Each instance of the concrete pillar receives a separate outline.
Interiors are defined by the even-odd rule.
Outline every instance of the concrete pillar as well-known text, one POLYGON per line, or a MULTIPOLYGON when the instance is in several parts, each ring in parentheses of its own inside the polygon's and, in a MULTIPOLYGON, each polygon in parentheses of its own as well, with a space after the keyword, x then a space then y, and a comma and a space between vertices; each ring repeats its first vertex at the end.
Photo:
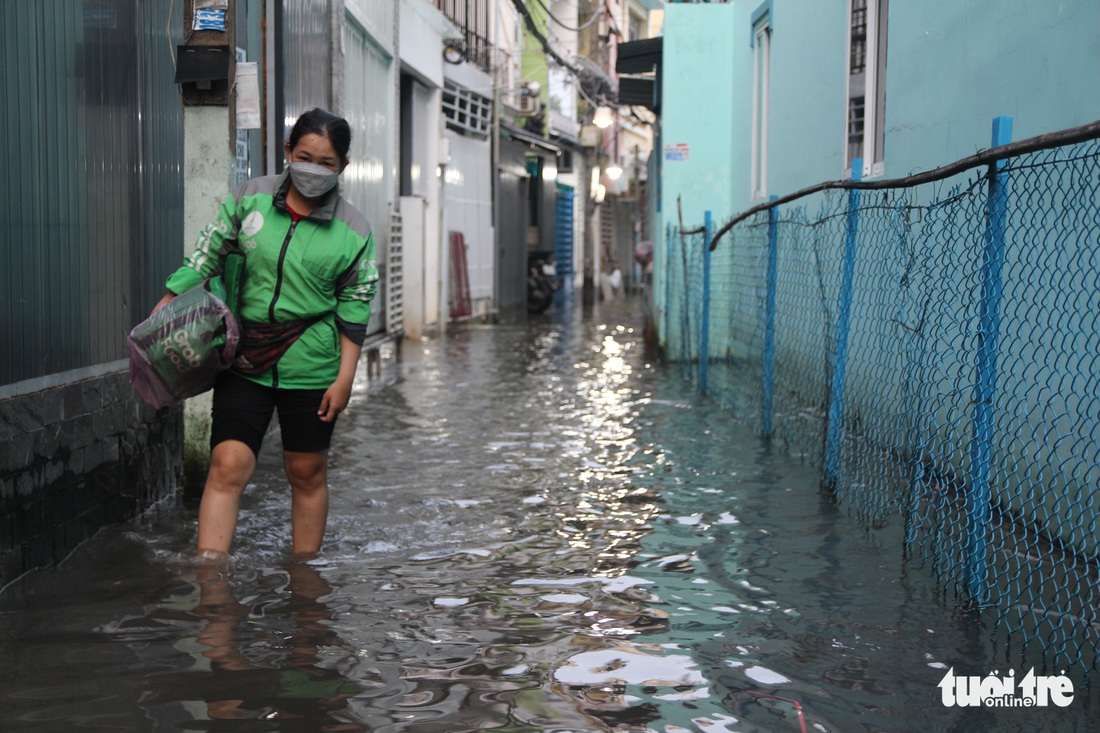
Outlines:
MULTIPOLYGON (((231 81, 235 72, 235 64, 230 53, 229 79, 194 88, 184 83, 182 90, 184 105, 184 208, 183 247, 185 256, 193 250, 201 230, 216 217, 221 202, 229 193, 235 165, 235 112, 231 81)), ((211 392, 186 401, 184 407, 183 485, 185 497, 197 497, 201 495, 209 465, 209 448, 211 392)), ((235 1, 229 0, 223 30, 196 30, 188 35, 188 46, 234 46, 235 32, 235 1)), ((184 0, 184 26, 190 29, 195 9, 195 0, 184 0)))
MULTIPOLYGON (((221 202, 229 193, 234 160, 229 132, 230 106, 195 106, 184 108, 184 243, 185 255, 193 250, 201 230, 216 217, 221 202)), ((187 497, 197 497, 201 494, 209 464, 209 452, 211 392, 186 400, 184 407, 184 492, 187 497)))

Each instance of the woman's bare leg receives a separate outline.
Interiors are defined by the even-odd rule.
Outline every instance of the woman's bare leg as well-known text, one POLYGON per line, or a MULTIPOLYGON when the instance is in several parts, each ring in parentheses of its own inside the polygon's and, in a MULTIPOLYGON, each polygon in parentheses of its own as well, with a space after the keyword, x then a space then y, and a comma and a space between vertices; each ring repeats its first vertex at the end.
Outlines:
POLYGON ((328 454, 326 450, 314 452, 298 452, 284 451, 284 467, 292 489, 292 531, 293 537, 292 550, 293 554, 313 554, 320 550, 326 526, 328 510, 327 462, 328 454))
POLYGON ((212 451, 211 462, 200 506, 197 550, 199 554, 228 554, 232 543, 237 523, 240 498, 256 467, 256 458, 252 451, 245 443, 234 440, 226 440, 217 444, 212 451))

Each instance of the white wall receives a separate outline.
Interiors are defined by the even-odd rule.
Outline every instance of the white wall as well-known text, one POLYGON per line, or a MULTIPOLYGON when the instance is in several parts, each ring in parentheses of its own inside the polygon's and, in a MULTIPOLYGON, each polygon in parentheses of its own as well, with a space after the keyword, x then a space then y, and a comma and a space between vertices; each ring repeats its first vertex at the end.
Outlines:
POLYGON ((401 0, 399 27, 399 53, 403 64, 408 70, 412 70, 428 84, 435 87, 443 87, 443 65, 442 56, 444 35, 458 36, 457 32, 442 13, 425 0, 401 0))
POLYGON ((422 338, 425 323, 424 264, 425 253, 423 245, 426 236, 425 227, 427 216, 427 203, 422 197, 407 196, 399 198, 399 209, 402 219, 404 251, 404 326, 407 336, 412 339, 422 338))
POLYGON ((492 41, 500 56, 497 60, 501 65, 497 78, 497 83, 503 88, 510 88, 515 87, 518 76, 521 31, 517 11, 510 0, 497 0, 492 19, 492 41))

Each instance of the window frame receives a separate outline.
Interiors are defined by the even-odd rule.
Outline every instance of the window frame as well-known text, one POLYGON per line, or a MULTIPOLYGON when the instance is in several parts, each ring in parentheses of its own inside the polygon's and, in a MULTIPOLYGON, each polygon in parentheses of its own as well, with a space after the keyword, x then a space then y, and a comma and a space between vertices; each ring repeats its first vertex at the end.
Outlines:
POLYGON ((885 78, 887 43, 888 0, 849 0, 847 18, 847 41, 844 113, 845 117, 844 178, 852 177, 852 161, 857 157, 853 153, 853 102, 862 98, 862 127, 859 156, 863 162, 862 177, 882 176, 885 171, 885 78), (862 38, 855 33, 855 15, 863 11, 862 38), (853 73, 853 61, 857 55, 863 61, 862 73, 853 73), (862 39, 863 49, 857 49, 855 43, 862 39))
POLYGON ((461 134, 487 140, 491 135, 492 115, 492 99, 472 91, 447 79, 442 93, 441 106, 446 127, 461 134))
POLYGON ((770 0, 760 6, 753 14, 750 41, 753 57, 752 102, 750 168, 750 194, 752 200, 766 199, 768 195, 767 184, 771 66, 772 4, 770 0))

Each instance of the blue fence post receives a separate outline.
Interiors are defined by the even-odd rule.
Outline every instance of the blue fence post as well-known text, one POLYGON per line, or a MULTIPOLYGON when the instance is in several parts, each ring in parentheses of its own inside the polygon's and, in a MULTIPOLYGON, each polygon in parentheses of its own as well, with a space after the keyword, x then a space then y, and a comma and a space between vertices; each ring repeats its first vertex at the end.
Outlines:
MULTIPOLYGON (((974 426, 970 454, 970 486, 967 498, 967 584, 971 602, 981 607, 987 600, 987 572, 986 568, 987 538, 990 513, 993 428, 998 372, 1000 309, 1003 286, 1002 273, 1005 254, 1005 230, 1007 195, 1004 177, 998 173, 1005 166, 1003 161, 990 166, 988 178, 988 203, 981 274, 982 290, 979 306, 979 331, 977 335, 976 380, 974 392, 974 426)), ((993 119, 992 146, 998 147, 1011 142, 1013 117, 1000 116, 993 119)))
POLYGON ((704 261, 701 327, 700 350, 699 382, 701 391, 706 394, 708 387, 709 345, 709 326, 711 279, 711 259, 710 244, 712 233, 712 211, 706 210, 705 215, 704 230, 705 228, 703 256, 704 261))
POLYGON ((663 265, 665 280, 665 291, 663 321, 663 333, 664 349, 667 359, 669 350, 671 346, 670 331, 671 289, 671 257, 672 225, 666 223, 665 254, 663 265))
MULTIPOLYGON (((773 433, 774 362, 775 358, 776 332, 777 251, 778 219, 777 207, 773 206, 769 210, 767 283, 766 289, 765 338, 764 361, 762 431, 763 438, 771 438, 773 433)), ((770 200, 775 201, 779 196, 772 195, 770 200)))
MULTIPOLYGON (((837 325, 834 367, 828 416, 822 485, 825 490, 835 492, 838 480, 844 389, 845 385, 849 330, 861 191, 853 188, 849 194, 839 307, 837 325)), ((851 180, 859 182, 862 178, 863 159, 853 159, 851 180)))

